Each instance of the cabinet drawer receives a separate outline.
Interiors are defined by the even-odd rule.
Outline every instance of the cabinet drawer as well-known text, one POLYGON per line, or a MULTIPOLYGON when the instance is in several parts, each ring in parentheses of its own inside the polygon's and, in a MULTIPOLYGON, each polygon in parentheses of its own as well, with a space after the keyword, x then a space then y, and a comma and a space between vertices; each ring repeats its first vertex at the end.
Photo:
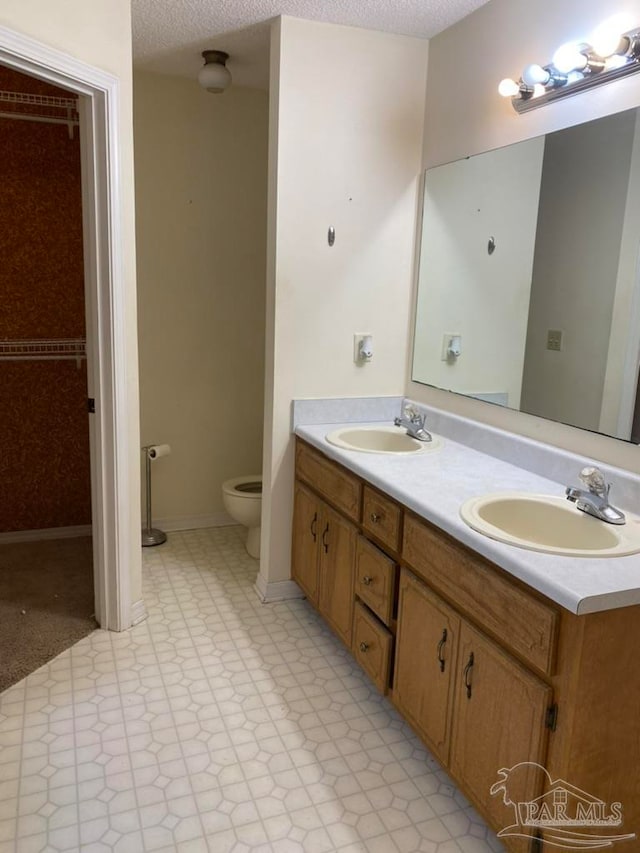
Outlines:
POLYGON ((308 446, 296 441, 296 476, 308 484, 344 514, 354 521, 358 522, 361 498, 361 485, 358 479, 308 446))
POLYGON ((482 627, 539 670, 549 674, 553 671, 558 617, 557 611, 545 603, 530 595, 503 576, 487 562, 422 521, 407 513, 405 518, 402 555, 404 560, 424 579, 482 627))
POLYGON ((389 625, 393 614, 396 568, 394 561, 360 535, 357 542, 356 553, 356 565, 355 592, 376 614, 385 624, 389 625))
POLYGON ((400 543, 400 535, 402 515, 402 510, 398 505, 365 484, 363 498, 363 518, 362 523, 363 529, 392 550, 398 551, 400 543))
POLYGON ((357 661, 369 675, 376 686, 383 694, 387 693, 388 688, 392 646, 393 639, 391 633, 360 603, 356 602, 354 608, 353 637, 353 650, 357 661))

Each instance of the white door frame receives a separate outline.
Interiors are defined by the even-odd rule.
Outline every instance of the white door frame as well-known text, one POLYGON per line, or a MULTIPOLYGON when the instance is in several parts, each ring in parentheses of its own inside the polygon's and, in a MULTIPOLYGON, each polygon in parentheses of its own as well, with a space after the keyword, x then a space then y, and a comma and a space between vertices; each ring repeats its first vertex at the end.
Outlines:
POLYGON ((132 619, 130 564, 132 549, 130 526, 133 510, 137 519, 140 508, 130 506, 131 480, 140 473, 132 468, 128 427, 131 415, 127 401, 127 376, 125 360, 125 282, 123 261, 118 126, 120 103, 119 80, 113 76, 19 33, 0 27, 0 62, 78 94, 80 115, 87 347, 88 393, 96 402, 96 414, 90 417, 92 513, 96 618, 102 628, 117 631, 125 630, 144 613, 142 602, 136 602, 132 619))

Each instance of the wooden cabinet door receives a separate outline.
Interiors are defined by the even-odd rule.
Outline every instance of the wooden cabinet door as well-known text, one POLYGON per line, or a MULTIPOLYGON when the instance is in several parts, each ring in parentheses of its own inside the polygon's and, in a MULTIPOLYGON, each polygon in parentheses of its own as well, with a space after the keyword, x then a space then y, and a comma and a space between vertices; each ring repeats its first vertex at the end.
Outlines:
MULTIPOLYGON (((551 701, 551 688, 539 679, 493 642, 463 620, 461 627, 450 766, 455 776, 464 781, 465 791, 481 808, 497 828, 507 827, 514 822, 514 806, 505 804, 505 798, 514 803, 531 801, 542 793, 543 782, 542 773, 532 763, 543 764, 545 760, 546 736, 545 722, 547 709, 551 701), (490 792, 493 785, 498 782, 503 768, 507 773, 506 788, 492 796, 490 792)), ((509 850, 529 850, 529 843, 509 839, 509 850)))
POLYGON ((296 482, 294 492, 293 537, 292 546, 292 576, 314 606, 318 606, 318 564, 320 535, 322 530, 321 508, 320 501, 300 483, 296 482))
POLYGON ((453 610, 404 568, 401 573, 400 584, 394 683, 394 699, 401 711, 409 720, 444 764, 448 764, 452 699, 454 687, 460 618, 453 610))
POLYGON ((319 610, 348 647, 351 647, 354 596, 355 554, 357 531, 355 527, 326 505, 322 506, 322 524, 318 529, 320 557, 319 562, 319 610))

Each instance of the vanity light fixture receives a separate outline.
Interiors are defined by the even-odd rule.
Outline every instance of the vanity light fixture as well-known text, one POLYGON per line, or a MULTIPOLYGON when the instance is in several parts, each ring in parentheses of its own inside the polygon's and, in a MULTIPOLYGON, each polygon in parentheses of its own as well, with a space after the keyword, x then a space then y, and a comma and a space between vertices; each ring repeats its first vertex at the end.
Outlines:
POLYGON ((226 66, 226 62, 230 56, 225 52, 218 50, 206 50, 201 53, 205 63, 198 73, 198 81, 201 86, 209 92, 217 94, 224 92, 231 82, 232 78, 230 73, 226 66))
POLYGON ((601 84, 627 76, 640 70, 640 29, 621 32, 606 24, 596 30, 588 42, 575 42, 562 45, 555 52, 552 62, 544 66, 534 63, 527 65, 518 81, 508 78, 501 81, 498 88, 500 95, 511 98, 513 106, 517 112, 522 113, 564 97, 580 93, 601 84))

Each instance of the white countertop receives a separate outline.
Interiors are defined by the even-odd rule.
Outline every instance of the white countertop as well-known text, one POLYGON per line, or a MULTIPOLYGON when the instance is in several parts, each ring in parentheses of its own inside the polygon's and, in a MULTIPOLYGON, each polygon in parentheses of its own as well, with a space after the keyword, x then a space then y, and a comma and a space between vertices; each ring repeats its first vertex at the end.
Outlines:
POLYGON ((342 426, 364 426, 369 424, 332 424, 297 425, 295 433, 331 458, 514 576, 573 613, 582 614, 612 609, 640 603, 640 554, 609 558, 566 557, 523 549, 488 538, 467 526, 458 513, 461 504, 469 498, 491 492, 516 491, 563 496, 565 485, 543 477, 444 437, 440 450, 409 456, 386 455, 344 450, 328 443, 324 435, 342 426))

